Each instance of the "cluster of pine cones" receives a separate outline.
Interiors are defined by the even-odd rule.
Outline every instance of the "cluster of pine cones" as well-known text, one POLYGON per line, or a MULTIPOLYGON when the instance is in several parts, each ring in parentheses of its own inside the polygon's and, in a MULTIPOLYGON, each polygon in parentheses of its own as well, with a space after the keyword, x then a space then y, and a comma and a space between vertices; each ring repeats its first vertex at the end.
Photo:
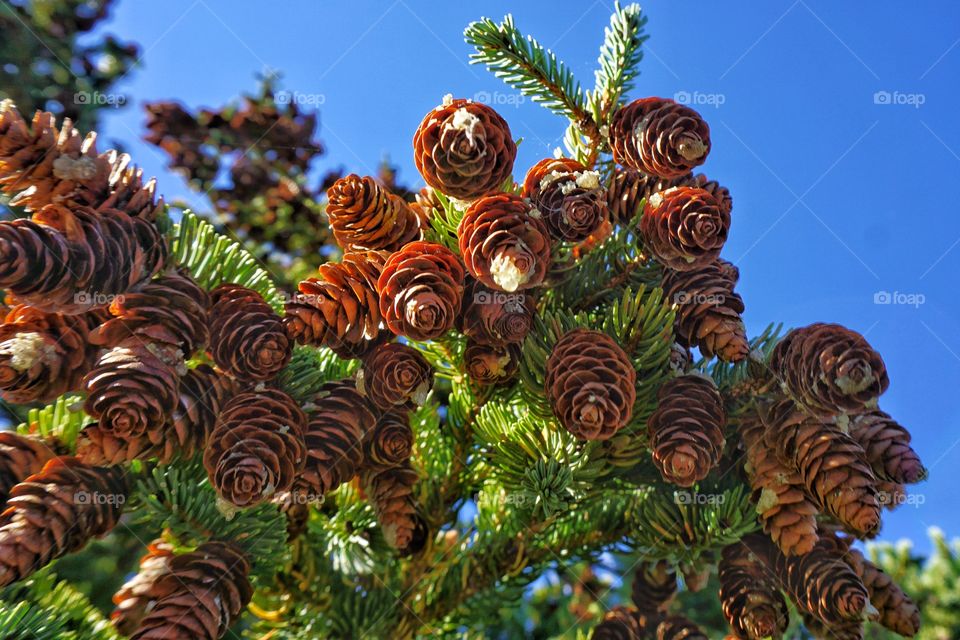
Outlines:
MULTIPOLYGON (((704 162, 710 149, 709 128, 695 111, 669 100, 648 97, 620 108, 610 126, 610 148, 619 167, 604 187, 599 173, 569 158, 545 159, 532 166, 519 186, 511 182, 516 147, 507 123, 487 105, 449 98, 427 114, 414 135, 415 162, 428 186, 409 204, 372 178, 348 174, 328 189, 327 216, 343 256, 300 283, 281 316, 255 291, 228 282, 206 292, 172 262, 155 222, 163 206, 124 155, 96 152, 95 141, 41 113, 29 127, 8 103, 0 111, 0 187, 33 216, 0 224, 0 284, 12 305, 0 332, 0 390, 14 402, 44 402, 70 391, 85 391, 85 411, 94 421, 82 429, 75 455, 60 455, 35 437, 2 434, 0 468, 7 508, 0 516, 0 585, 16 580, 116 526, 127 493, 121 465, 133 460, 169 461, 200 454, 223 509, 241 509, 271 501, 302 525, 307 507, 354 478, 374 506, 387 541, 402 554, 416 553, 431 535, 417 507, 410 415, 433 386, 433 368, 411 343, 435 340, 456 329, 466 337, 463 374, 478 386, 503 385, 515 379, 540 293, 551 285, 551 253, 562 243, 590 252, 618 226, 636 224, 645 256, 662 265, 664 293, 676 308, 677 374, 659 389, 659 406, 647 423, 652 460, 666 481, 689 488, 707 476, 728 448, 727 425, 736 424, 764 531, 723 552, 721 597, 736 638, 757 640, 783 633, 786 623, 785 589, 814 629, 853 639, 869 614, 904 635, 916 630, 916 611, 898 588, 849 547, 851 538, 876 534, 882 495, 896 495, 925 474, 904 430, 875 407, 888 382, 882 360, 860 335, 836 325, 815 325, 789 333, 767 361, 751 356, 757 372, 739 398, 725 397, 710 378, 690 370, 689 348, 731 364, 750 357, 735 266, 718 258, 730 226, 732 202, 728 190, 692 170, 704 162), (299 403, 274 384, 296 344, 324 347, 363 364, 357 377, 328 383, 308 403, 299 403), (465 209, 450 244, 430 241, 430 220, 450 216, 449 205, 465 209)), ((160 540, 152 545, 139 573, 117 596, 116 625, 136 638, 218 638, 250 598, 249 558, 228 542, 214 541, 179 556, 160 540)), ((546 362, 544 389, 559 424, 580 440, 608 440, 631 422, 639 379, 625 347, 598 329, 576 328, 559 337, 546 362)), ((663 566, 644 569, 635 610, 615 609, 593 634, 595 638, 702 638, 690 622, 664 612, 677 579, 663 566)))

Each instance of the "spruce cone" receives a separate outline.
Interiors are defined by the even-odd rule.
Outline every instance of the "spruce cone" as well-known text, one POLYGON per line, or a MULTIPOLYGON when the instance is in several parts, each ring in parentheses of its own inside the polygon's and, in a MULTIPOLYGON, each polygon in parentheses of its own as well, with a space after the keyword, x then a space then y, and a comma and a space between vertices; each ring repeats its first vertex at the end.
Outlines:
POLYGON ((387 542, 392 547, 400 551, 406 550, 415 540, 415 532, 418 527, 419 518, 413 489, 418 480, 417 473, 407 463, 395 467, 367 469, 361 476, 364 491, 372 502, 387 542))
POLYGON ((55 203, 71 207, 87 206, 97 210, 110 208, 122 210, 129 215, 151 221, 163 210, 163 202, 155 199, 155 183, 152 179, 144 185, 141 171, 130 163, 130 156, 111 150, 99 154, 96 148, 96 133, 90 132, 84 137, 73 127, 70 119, 65 119, 59 131, 53 113, 36 111, 30 127, 23 119, 12 102, 4 101, 0 106, 0 191, 14 195, 9 204, 25 207, 27 211, 36 211, 47 205, 55 203))
POLYGON ((518 371, 521 357, 521 348, 519 344, 508 344, 500 346, 480 344, 469 340, 464 353, 464 359, 466 371, 471 380, 482 385, 497 385, 509 382, 518 371))
POLYGON ((679 271, 688 271, 701 268, 716 260, 726 240, 730 224, 730 214, 723 212, 715 198, 706 190, 694 187, 680 186, 653 194, 647 201, 640 223, 640 228, 646 244, 657 259, 669 268, 679 271))
POLYGON ((308 493, 306 501, 315 501, 349 480, 356 474, 363 458, 363 442, 374 429, 376 422, 375 409, 350 381, 325 383, 313 403, 305 434, 307 453, 306 465, 298 483, 298 490, 308 493))
POLYGON ((591 171, 575 160, 567 158, 547 158, 536 163, 528 172, 524 180, 522 196, 529 199, 534 207, 541 215, 551 236, 556 239, 575 242, 586 239, 600 227, 608 218, 606 195, 600 184, 598 172, 591 171))
POLYGON ((620 164, 665 179, 679 178, 704 162, 710 150, 710 134, 708 125, 695 110, 668 99, 651 97, 636 100, 618 110, 614 115, 610 127, 610 143, 615 161, 620 164))
POLYGON ((661 386, 658 392, 658 408, 648 419, 648 427, 653 459, 665 480, 687 488, 707 476, 711 469, 717 465, 725 443, 723 431, 726 419, 723 403, 719 393, 710 379, 697 375, 686 375, 670 379, 661 386))
POLYGON ((417 169, 429 186, 447 195, 460 199, 472 199, 499 190, 511 174, 516 154, 516 148, 507 122, 488 106, 462 99, 455 99, 438 106, 426 115, 416 131, 413 142, 417 169))
POLYGON ((392 411, 380 416, 374 428, 364 440, 364 465, 375 467, 390 467, 399 465, 410 459, 414 442, 414 434, 409 424, 409 416, 406 412, 398 411, 392 411))
POLYGON ((927 473, 915 451, 910 446, 911 436, 907 430, 884 412, 878 409, 851 418, 849 426, 849 435, 864 448, 867 460, 878 478, 900 484, 913 484, 924 479, 927 473))
POLYGON ((732 212, 732 198, 728 189, 715 180, 712 180, 703 174, 697 174, 685 180, 685 184, 701 188, 712 194, 720 206, 721 212, 728 215, 732 212))
POLYGON ((344 254, 341 263, 325 263, 318 268, 320 278, 310 278, 299 283, 299 294, 285 306, 284 323, 290 338, 301 344, 329 347, 343 358, 356 358, 377 342, 383 333, 377 284, 387 256, 382 252, 370 251, 344 254))
POLYGON ((121 211, 110 209, 95 211, 85 207, 71 209, 52 203, 33 215, 33 220, 21 219, 0 222, 0 288, 5 289, 19 301, 45 311, 75 314, 102 306, 108 301, 150 278, 161 268, 166 258, 167 248, 164 239, 154 225, 141 218, 134 218, 121 211))
POLYGON ((729 272, 719 264, 715 263, 684 272, 669 271, 665 273, 662 284, 665 298, 678 306, 675 324, 676 339, 686 346, 697 346, 705 357, 710 358, 715 355, 725 362, 737 362, 746 358, 749 352, 749 346, 744 325, 741 319, 744 307, 741 297, 733 291, 735 282, 729 277, 729 272))
POLYGON ((494 346, 516 343, 522 343, 531 328, 536 308, 534 297, 524 293, 508 294, 488 288, 473 278, 469 278, 464 294, 462 309, 458 319, 458 329, 475 343, 494 346))
POLYGON ((642 640, 646 637, 640 620, 635 612, 626 607, 618 606, 610 610, 604 615, 603 619, 593 630, 590 640, 642 640))
POLYGON ((18 305, 8 312, 0 329, 0 390, 4 399, 14 403, 49 402, 67 392, 79 389, 84 375, 93 367, 99 354, 99 348, 88 341, 88 334, 105 318, 102 311, 94 311, 73 315, 44 312, 25 305, 18 305))
POLYGON ((806 408, 827 414, 843 411, 857 412, 876 406, 876 399, 887 389, 889 382, 883 360, 861 335, 837 324, 816 323, 806 327, 790 331, 775 347, 770 360, 771 368, 793 397, 806 408))
POLYGON ((805 629, 817 640, 864 640, 864 623, 860 620, 848 620, 837 623, 827 624, 815 617, 807 613, 803 613, 802 616, 805 629))
POLYGON ((441 245, 427 242, 413 242, 390 256, 383 268, 377 283, 379 294, 380 313, 386 325, 394 334, 420 341, 438 338, 452 328, 462 300, 464 276, 463 267, 454 253, 441 245))
POLYGON ((719 595, 724 615, 736 637, 745 640, 763 640, 767 638, 782 638, 789 624, 789 611, 780 589, 763 560, 752 553, 749 547, 736 543, 723 549, 718 569, 720 585, 719 595))
POLYGON ((418 406, 424 402, 433 385, 433 370, 429 363, 417 349, 401 343, 386 343, 375 348, 365 359, 361 375, 358 379, 358 389, 368 397, 370 401, 380 409, 386 411, 398 406, 418 406))
POLYGON ((686 176, 676 179, 664 180, 633 169, 617 167, 610 180, 607 191, 607 201, 612 221, 624 224, 631 222, 641 212, 640 205, 644 199, 648 199, 654 194, 685 183, 691 178, 686 176))
POLYGON ((237 618, 251 598, 253 589, 248 579, 250 564, 246 556, 237 548, 229 543, 213 541, 201 544, 195 551, 176 556, 170 560, 168 571, 154 582, 153 590, 155 604, 141 621, 130 640, 216 640, 222 637, 237 618))
POLYGON ((830 541, 822 539, 810 553, 797 556, 784 556, 776 553, 772 553, 772 566, 779 581, 800 609, 829 625, 862 620, 870 608, 870 602, 865 586, 844 558, 844 553, 835 547, 830 541))
POLYGON ((673 569, 664 560, 657 562, 644 562, 636 570, 632 584, 631 597, 634 604, 641 613, 652 614, 665 611, 670 602, 674 597, 677 591, 677 576, 673 569))
POLYGON ((861 447, 847 435, 835 427, 799 410, 791 400, 785 399, 768 408, 764 416, 767 443, 773 446, 782 461, 797 468, 808 492, 819 501, 821 507, 860 535, 869 535, 877 532, 880 525, 880 508, 876 488, 876 480, 861 447))
POLYGON ((607 440, 629 422, 636 396, 636 372, 628 356, 612 338, 601 332, 585 329, 575 329, 563 335, 556 344, 547 361, 544 387, 554 413, 562 425, 577 438, 588 440, 607 440))
POLYGON ((395 251, 410 242, 420 238, 419 217, 403 199, 389 192, 373 178, 351 174, 338 180, 327 190, 328 202, 326 210, 337 243, 346 251, 380 250, 395 251))
POLYGON ((513 292, 538 286, 543 282, 550 264, 550 241, 547 228, 541 219, 532 214, 530 206, 519 197, 512 194, 500 193, 477 199, 465 212, 458 228, 459 248, 468 272, 486 286, 499 291, 513 292))
POLYGON ((0 431, 0 503, 6 502, 11 489, 29 476, 39 472, 46 462, 57 455, 48 443, 34 437, 20 435, 12 431, 0 431))
POLYGON ((170 571, 171 560, 175 557, 172 546, 159 538, 148 545, 147 552, 140 560, 138 572, 121 586, 112 599, 116 606, 109 618, 118 632, 125 636, 130 635, 137 629, 151 604, 155 604, 155 582, 170 571))
POLYGON ((31 475, 11 490, 5 509, 0 516, 0 587, 25 578, 51 561, 81 548, 92 538, 104 536, 116 526, 127 496, 127 490, 120 470, 91 467, 70 456, 61 456, 48 461, 39 473, 31 475))
POLYGON ((307 418, 295 401, 283 392, 275 389, 266 389, 262 391, 241 393, 229 401, 219 415, 204 452, 203 461, 211 482, 221 498, 237 507, 249 507, 267 500, 275 493, 288 490, 296 477, 304 467, 305 456, 304 431, 307 418))
POLYGON ((292 353, 292 345, 284 329, 281 319, 256 291, 234 284, 223 284, 211 291, 210 325, 210 353, 217 366, 239 379, 244 380, 264 381, 272 379, 288 363, 292 353))
POLYGON ((678 615, 672 615, 665 618, 659 622, 656 627, 656 640, 709 640, 707 636, 700 630, 698 626, 684 616, 678 615))
POLYGON ((914 603, 888 575, 868 560, 857 549, 849 549, 846 557, 864 584, 869 594, 870 602, 879 612, 879 623, 885 627, 904 637, 913 637, 918 632, 920 625, 920 611, 914 603))

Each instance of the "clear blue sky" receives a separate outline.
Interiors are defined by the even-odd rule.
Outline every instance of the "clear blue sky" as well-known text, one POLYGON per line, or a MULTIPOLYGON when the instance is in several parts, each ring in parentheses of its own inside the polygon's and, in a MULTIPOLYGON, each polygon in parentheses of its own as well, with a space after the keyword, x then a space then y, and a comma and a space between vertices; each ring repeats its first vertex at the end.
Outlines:
MULTIPOLYGON (((819 320, 836 321, 863 332, 886 359, 892 384, 881 405, 912 430, 915 444, 932 473, 930 480, 914 489, 925 502, 886 515, 881 539, 915 538, 926 549, 926 526, 939 525, 951 536, 960 535, 960 401, 960 293, 955 280, 960 264, 960 227, 952 191, 960 181, 960 3, 944 0, 922 2, 797 0, 714 3, 658 0, 644 4, 651 36, 635 96, 690 94, 712 127, 713 150, 704 171, 729 186, 734 196, 733 229, 723 255, 740 266, 748 329, 754 334, 776 319, 794 327, 819 320), (900 293, 896 301, 922 304, 875 304, 875 293, 900 293)), ((143 45, 143 65, 120 85, 134 104, 107 117, 106 138, 120 140, 171 199, 189 195, 181 179, 163 169, 163 157, 142 142, 144 100, 177 98, 192 106, 216 106, 255 86, 255 74, 268 67, 284 71, 284 88, 321 104, 321 137, 329 151, 322 164, 370 173, 385 153, 401 166, 401 180, 419 183, 411 158, 411 136, 421 117, 447 93, 470 98, 483 91, 501 101, 497 108, 523 140, 517 161, 518 174, 559 145, 564 122, 535 104, 517 102, 510 91, 481 67, 469 66, 461 32, 470 20, 513 12, 518 25, 558 53, 588 86, 612 2, 465 2, 404 0, 376 2, 177 0, 149 4, 122 0, 108 29, 143 45)))

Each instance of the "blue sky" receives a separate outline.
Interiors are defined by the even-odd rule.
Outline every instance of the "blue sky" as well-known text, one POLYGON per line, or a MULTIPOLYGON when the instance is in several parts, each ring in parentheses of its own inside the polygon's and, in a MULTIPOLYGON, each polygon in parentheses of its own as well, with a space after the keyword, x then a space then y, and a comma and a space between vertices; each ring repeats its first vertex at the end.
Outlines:
MULTIPOLYGON (((881 539, 913 538, 926 549, 926 527, 939 524, 949 536, 960 535, 960 512, 954 475, 960 464, 960 304, 955 279, 960 263, 960 228, 951 186, 960 183, 960 123, 956 116, 960 70, 960 4, 944 0, 923 2, 794 0, 713 3, 658 0, 644 4, 650 38, 634 97, 682 95, 692 102, 712 126, 713 151, 703 170, 732 189, 734 225, 723 256, 740 265, 747 326, 755 334, 773 320, 797 326, 820 320, 836 321, 864 333, 887 361, 892 385, 880 404, 909 428, 932 477, 915 488, 916 501, 886 515, 881 539)), ((491 100, 521 138, 517 174, 559 146, 564 122, 540 107, 519 98, 483 68, 465 64, 470 51, 460 37, 465 24, 484 15, 499 18, 512 11, 520 28, 554 50, 589 88, 612 2, 460 2, 402 0, 379 2, 176 0, 148 4, 122 0, 107 30, 143 45, 143 63, 119 87, 131 105, 106 116, 105 138, 121 141, 170 199, 190 195, 181 179, 165 170, 160 153, 141 142, 144 101, 177 98, 191 106, 215 106, 256 87, 255 74, 269 67, 284 72, 283 87, 321 110, 321 138, 329 150, 316 172, 337 165, 370 174, 386 153, 401 167, 401 180, 420 184, 412 162, 411 137, 421 117, 446 94, 491 100)))

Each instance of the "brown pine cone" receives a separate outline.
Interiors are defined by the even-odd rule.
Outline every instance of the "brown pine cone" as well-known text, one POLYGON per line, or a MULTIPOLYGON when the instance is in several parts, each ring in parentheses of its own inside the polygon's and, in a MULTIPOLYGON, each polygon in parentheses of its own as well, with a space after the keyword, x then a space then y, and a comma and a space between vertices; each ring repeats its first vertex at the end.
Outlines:
POLYGON ((356 358, 377 342, 383 333, 377 284, 387 256, 384 252, 368 251, 344 254, 341 263, 325 263, 318 268, 320 278, 310 278, 299 283, 299 293, 285 307, 284 323, 290 338, 301 344, 329 347, 343 358, 356 358))
POLYGON ((767 408, 762 417, 767 428, 766 437, 767 444, 774 447, 781 461, 797 468, 809 494, 819 501, 821 508, 861 535, 874 535, 880 527, 880 507, 876 489, 876 479, 866 459, 862 448, 854 440, 834 426, 798 409, 792 400, 784 399, 767 408))
POLYGON ((785 555, 800 555, 811 551, 819 538, 817 519, 820 510, 807 493, 801 477, 794 467, 784 464, 764 440, 765 426, 755 412, 742 417, 739 422, 739 432, 746 451, 748 480, 753 490, 753 501, 757 503, 757 512, 764 530, 785 555))
POLYGON ((814 616, 828 625, 861 620, 865 617, 871 604, 865 586, 844 558, 844 553, 828 540, 822 539, 808 554, 787 557, 777 553, 772 554, 772 567, 779 582, 800 610, 814 616))
POLYGON ((546 226, 540 218, 533 214, 529 205, 517 195, 499 193, 480 198, 471 204, 464 214, 458 227, 459 248, 468 272, 487 287, 509 293, 538 286, 543 282, 550 264, 550 240, 546 226))
POLYGON ((803 613, 802 616, 805 628, 815 640, 864 640, 864 623, 860 620, 848 620, 837 623, 827 624, 815 617, 807 613, 803 613))
POLYGON ((83 137, 73 126, 69 119, 65 119, 58 130, 53 113, 36 111, 30 127, 21 117, 13 103, 8 101, 0 104, 0 191, 14 195, 10 205, 25 207, 27 211, 35 211, 53 202, 71 207, 88 206, 97 209, 111 208, 122 210, 131 216, 152 220, 163 210, 163 201, 155 198, 155 182, 151 180, 144 184, 141 170, 130 164, 130 156, 111 150, 101 153, 96 150, 96 134, 92 132, 83 137))
POLYGON ((792 330, 780 340, 771 354, 770 366, 785 387, 798 403, 811 410, 829 414, 845 411, 856 412, 875 407, 877 398, 887 389, 889 382, 884 362, 881 357, 860 334, 836 324, 816 323, 806 327, 792 330))
POLYGON ((419 341, 438 338, 452 328, 462 300, 464 276, 463 267, 455 254, 442 245, 426 242, 413 242, 389 257, 376 284, 379 295, 380 313, 387 327, 395 334, 419 341))
POLYGON ((490 345, 500 345, 516 343, 522 343, 531 329, 536 308, 536 303, 534 297, 525 293, 516 293, 508 294, 488 288, 474 278, 468 278, 463 298, 463 303, 457 326, 462 333, 476 343, 490 345))
POLYGON ((624 224, 631 222, 641 212, 640 205, 644 199, 648 199, 654 194, 685 183, 693 178, 686 176, 669 180, 665 180, 633 169, 617 167, 610 180, 607 191, 607 201, 612 221, 624 224))
POLYGON ((294 488, 289 491, 279 494, 271 501, 278 505, 278 509, 286 518, 287 541, 291 542, 301 536, 307 530, 311 512, 310 504, 298 480, 294 484, 294 488))
POLYGON ((384 414, 378 419, 374 428, 364 439, 364 457, 363 462, 364 466, 381 467, 389 467, 399 465, 409 460, 412 454, 414 442, 414 434, 409 423, 409 414, 403 411, 391 411, 384 414))
POLYGON ((5 400, 14 403, 49 402, 67 392, 79 389, 84 375, 93 367, 101 349, 88 341, 89 334, 106 316, 99 310, 73 315, 46 312, 24 305, 18 305, 8 312, 0 329, 0 392, 5 400))
POLYGON ((55 443, 47 442, 35 437, 20 435, 12 431, 0 431, 0 503, 6 502, 11 489, 29 476, 39 472, 46 462, 57 455, 53 448, 55 443))
POLYGON ((598 172, 591 171, 575 160, 567 158, 548 158, 538 162, 527 172, 523 185, 522 196, 530 200, 534 209, 540 213, 550 234, 553 239, 576 242, 586 239, 606 221, 609 215, 605 193, 600 183, 598 172))
POLYGON ((481 385, 497 385, 509 382, 515 375, 519 369, 521 354, 521 348, 520 344, 492 345, 485 345, 468 340, 464 355, 464 360, 466 372, 470 379, 481 385))
POLYGON ((722 210, 713 195, 700 188, 681 186, 653 194, 647 201, 640 223, 640 229, 646 244, 657 259, 666 266, 677 271, 688 271, 700 268, 716 261, 726 240, 730 225, 730 215, 722 210))
POLYGON ((217 366, 240 380, 266 381, 274 378, 289 361, 292 354, 292 345, 286 333, 281 319, 256 291, 234 284, 222 284, 211 292, 211 304, 209 317, 210 337, 210 354, 217 366))
POLYGON ((651 97, 635 100, 618 110, 613 116, 610 127, 610 143, 615 161, 620 164, 665 179, 681 177, 697 166, 703 164, 710 150, 710 133, 708 125, 695 110, 668 99, 651 97))
POLYGON ((419 481, 416 471, 406 463, 398 466, 385 468, 370 468, 361 474, 362 485, 365 493, 373 504, 385 538, 390 546, 400 551, 406 550, 415 540, 415 532, 420 527, 416 500, 413 494, 414 485, 419 481))
POLYGON ((624 606, 617 606, 606 612, 602 621, 595 626, 591 635, 591 640, 645 640, 644 630, 636 612, 624 606))
POLYGON ((131 636, 131 640, 219 640, 236 620, 251 598, 253 590, 248 578, 250 567, 249 559, 231 543, 212 541, 200 545, 195 551, 176 556, 170 560, 168 571, 154 582, 153 590, 155 603, 131 636))
POLYGON ((469 200, 499 190, 511 174, 516 154, 516 148, 508 124, 496 111, 486 105, 462 99, 446 100, 426 115, 413 138, 415 165, 428 185, 449 196, 469 200))
POLYGON ((715 355, 721 360, 728 362, 737 362, 747 357, 750 349, 741 315, 745 308, 740 296, 733 291, 735 282, 729 277, 729 271, 716 262, 690 271, 684 272, 666 271, 662 282, 665 298, 678 306, 674 328, 677 340, 686 346, 697 346, 705 357, 711 358, 715 355))
POLYGON ((677 576, 675 572, 664 560, 657 562, 643 562, 636 570, 632 584, 631 597, 633 603, 640 612, 652 614, 665 611, 677 592, 677 576))
POLYGON ((732 212, 732 198, 728 189, 715 180, 712 180, 703 174, 697 174, 684 181, 686 185, 691 186, 698 187, 712 194, 720 206, 721 212, 728 215, 732 212))
POLYGON ((701 631, 697 625, 682 615, 671 615, 661 620, 657 625, 655 635, 656 640, 709 640, 707 636, 701 631))
POLYGON ((418 406, 424 402, 433 385, 433 370, 430 364, 418 350, 405 344, 395 343, 385 343, 375 348, 366 356, 358 381, 358 389, 368 397, 370 401, 380 409, 386 411, 399 406, 418 406))
POLYGON ((877 409, 854 417, 849 422, 849 435, 864 448, 867 460, 878 478, 900 484, 913 484, 926 478, 927 472, 916 453, 910 446, 911 437, 908 431, 883 411, 877 409))
POLYGON ((220 413, 204 452, 203 461, 212 485, 223 500, 237 507, 249 507, 269 499, 273 494, 290 489, 296 477, 304 467, 306 450, 304 439, 306 416, 294 400, 284 392, 269 388, 265 390, 241 393, 229 401, 220 413))
POLYGON ((870 602, 879 612, 879 624, 904 637, 914 637, 917 633, 921 623, 920 612, 916 605, 893 580, 890 576, 867 559, 857 549, 849 549, 846 558, 863 582, 869 594, 870 602))
POLYGON ((327 191, 328 201, 326 212, 337 243, 347 252, 370 250, 396 251, 409 242, 420 239, 419 217, 403 199, 389 192, 372 177, 360 177, 354 173, 337 180, 327 191))
POLYGON ((443 206, 436 194, 436 190, 428 186, 424 186, 420 191, 415 194, 415 201, 409 205, 418 213, 421 220, 421 224, 431 219, 439 213, 443 214, 443 206))
POLYGON ((789 612, 779 586, 764 561, 756 556, 747 546, 737 543, 723 548, 718 570, 720 586, 719 595, 724 615, 736 637, 745 640, 763 640, 767 638, 782 638, 789 624, 789 612))
POLYGON ((158 579, 169 572, 171 561, 175 556, 172 545, 158 538, 148 545, 147 552, 140 560, 138 572, 121 586, 112 599, 115 607, 110 616, 111 621, 118 632, 125 636, 132 634, 137 629, 150 606, 156 603, 155 584, 158 579))
POLYGON ((297 490, 309 494, 304 500, 310 502, 320 500, 322 496, 354 477, 363 460, 363 442, 374 429, 376 422, 376 411, 365 396, 358 392, 351 380, 325 384, 309 408, 310 412, 305 434, 306 450, 306 463, 298 483, 297 490))
POLYGON ((681 486, 688 487, 705 478, 718 463, 725 443, 724 432, 726 417, 721 397, 711 379, 694 374, 671 378, 661 386, 658 392, 658 407, 648 420, 648 428, 653 460, 665 480, 681 486))
POLYGON ((55 559, 80 549, 92 538, 104 536, 116 526, 127 498, 127 488, 121 471, 89 466, 69 455, 48 460, 41 471, 28 477, 11 489, 5 510, 0 515, 0 587, 25 578, 55 559))

